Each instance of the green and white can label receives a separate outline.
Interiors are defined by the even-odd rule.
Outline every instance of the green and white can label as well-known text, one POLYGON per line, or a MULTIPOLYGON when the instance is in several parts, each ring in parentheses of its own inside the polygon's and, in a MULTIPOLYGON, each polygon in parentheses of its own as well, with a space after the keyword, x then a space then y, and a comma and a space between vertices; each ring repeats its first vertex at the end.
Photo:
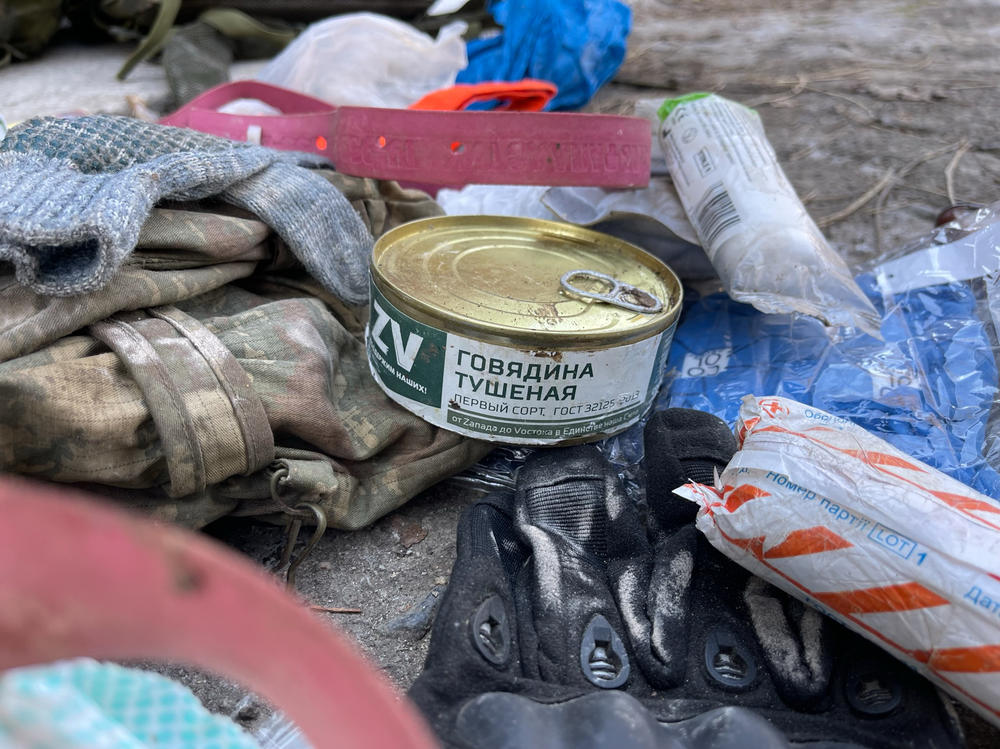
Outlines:
POLYGON ((372 282, 370 320, 365 337, 372 375, 389 397, 426 421, 469 437, 516 444, 545 445, 598 439, 622 431, 639 420, 649 410, 662 382, 665 363, 676 322, 659 334, 630 344, 589 351, 527 350, 480 341, 445 331, 415 320, 391 305, 372 282))

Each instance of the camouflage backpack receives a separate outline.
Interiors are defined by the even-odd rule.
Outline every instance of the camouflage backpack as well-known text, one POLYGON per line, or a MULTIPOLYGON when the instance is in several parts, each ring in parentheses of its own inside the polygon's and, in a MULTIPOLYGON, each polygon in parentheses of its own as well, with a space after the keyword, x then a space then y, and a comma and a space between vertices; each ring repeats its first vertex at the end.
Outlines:
MULTIPOLYGON (((143 227, 137 248, 104 289, 76 296, 46 298, 18 284, 9 266, 0 266, 0 470, 94 489, 166 520, 198 528, 226 514, 264 516, 318 510, 336 528, 355 529, 392 510, 423 489, 473 463, 487 452, 488 446, 429 425, 389 400, 371 378, 362 339, 366 309, 346 306, 308 276, 281 240, 258 218, 227 205, 206 201, 155 208, 143 227)), ((345 194, 375 237, 404 221, 437 213, 441 209, 423 193, 402 190, 394 183, 355 178, 322 169, 321 174, 345 194)))

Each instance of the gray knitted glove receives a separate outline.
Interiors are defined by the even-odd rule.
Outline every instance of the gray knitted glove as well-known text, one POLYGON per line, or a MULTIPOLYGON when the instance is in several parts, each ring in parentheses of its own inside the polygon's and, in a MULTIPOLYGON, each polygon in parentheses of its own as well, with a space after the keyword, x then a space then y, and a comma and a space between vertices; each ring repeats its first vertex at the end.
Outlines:
POLYGON ((329 290, 348 303, 357 304, 367 300, 366 268, 373 244, 372 237, 345 197, 323 178, 305 168, 327 164, 322 158, 308 154, 277 151, 179 128, 151 124, 125 117, 99 115, 68 118, 34 118, 11 130, 0 146, 0 259, 14 264, 18 282, 42 294, 64 296, 88 292, 103 287, 135 246, 141 228, 154 204, 164 199, 191 200, 214 195, 250 211, 274 229, 313 276, 329 290))

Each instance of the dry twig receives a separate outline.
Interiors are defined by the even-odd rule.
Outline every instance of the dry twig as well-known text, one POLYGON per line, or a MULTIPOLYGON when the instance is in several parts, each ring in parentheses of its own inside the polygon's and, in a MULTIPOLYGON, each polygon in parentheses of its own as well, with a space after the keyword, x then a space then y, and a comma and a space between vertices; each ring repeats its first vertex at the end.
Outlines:
POLYGON ((953 183, 954 173, 963 155, 971 148, 971 144, 967 140, 963 139, 957 150, 946 168, 945 172, 946 190, 949 202, 952 206, 957 203, 954 192, 953 183))
POLYGON ((947 193, 937 190, 933 190, 905 184, 897 184, 897 189, 917 192, 936 197, 948 199, 947 193))
POLYGON ((817 224, 820 228, 824 228, 853 214, 881 192, 896 176, 895 170, 890 168, 874 185, 844 208, 817 220, 817 224))
POLYGON ((310 605, 309 609, 313 611, 332 614, 361 614, 363 610, 354 608, 346 608, 330 607, 315 605, 310 605))
POLYGON ((880 218, 881 214, 884 210, 885 203, 896 182, 902 179, 920 165, 937 157, 961 147, 967 141, 963 140, 927 152, 902 167, 882 189, 876 201, 874 217, 875 221, 876 247, 878 254, 882 255, 883 235, 880 218))
MULTIPOLYGON (((808 76, 808 82, 829 82, 867 75, 876 70, 903 70, 918 71, 927 67, 935 61, 930 55, 915 63, 904 64, 894 61, 881 61, 869 60, 863 64, 817 72, 808 76)), ((748 82, 759 85, 786 86, 795 85, 802 74, 798 74, 796 79, 770 79, 752 78, 744 79, 748 82)))
POLYGON ((792 153, 787 157, 787 162, 794 162, 811 154, 814 150, 831 142, 837 139, 845 129, 850 126, 845 124, 838 127, 824 135, 812 143, 799 149, 792 153))
POLYGON ((806 86, 806 90, 843 100, 862 110, 869 118, 874 119, 876 114, 867 106, 856 99, 847 95, 818 88, 811 86, 806 86))
POLYGON ((744 106, 752 108, 768 105, 774 105, 788 101, 801 93, 807 86, 809 80, 804 74, 800 73, 794 87, 788 92, 782 95, 761 97, 747 102, 743 102, 744 106))

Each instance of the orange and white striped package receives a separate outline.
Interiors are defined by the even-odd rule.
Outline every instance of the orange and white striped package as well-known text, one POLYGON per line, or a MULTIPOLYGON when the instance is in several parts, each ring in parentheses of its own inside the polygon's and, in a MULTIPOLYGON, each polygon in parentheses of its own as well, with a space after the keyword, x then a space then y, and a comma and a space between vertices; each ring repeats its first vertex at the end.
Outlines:
POLYGON ((1000 726, 1000 504, 898 450, 850 421, 782 397, 745 397, 737 430, 741 447, 712 487, 689 483, 675 493, 700 504, 697 525, 715 547, 751 571, 834 618, 885 648, 994 723, 1000 726))

